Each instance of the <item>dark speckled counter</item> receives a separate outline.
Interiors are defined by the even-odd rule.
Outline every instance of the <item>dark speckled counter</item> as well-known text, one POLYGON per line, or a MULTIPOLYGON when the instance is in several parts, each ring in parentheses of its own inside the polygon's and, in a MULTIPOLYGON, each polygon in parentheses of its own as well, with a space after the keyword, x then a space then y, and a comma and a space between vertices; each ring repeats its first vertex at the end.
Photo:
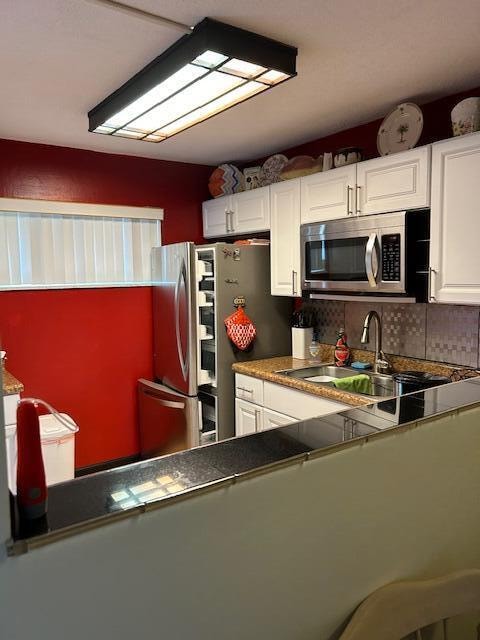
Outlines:
POLYGON ((480 403, 480 377, 467 380, 404 396, 277 428, 118 468, 52 486, 49 490, 49 506, 47 519, 36 523, 35 529, 24 530, 16 525, 8 553, 15 555, 80 531, 154 508, 165 506, 179 499, 185 499, 203 490, 211 490, 259 472, 273 471, 276 467, 308 459, 317 452, 334 453, 355 440, 369 439, 388 429, 395 431, 396 427, 480 403))

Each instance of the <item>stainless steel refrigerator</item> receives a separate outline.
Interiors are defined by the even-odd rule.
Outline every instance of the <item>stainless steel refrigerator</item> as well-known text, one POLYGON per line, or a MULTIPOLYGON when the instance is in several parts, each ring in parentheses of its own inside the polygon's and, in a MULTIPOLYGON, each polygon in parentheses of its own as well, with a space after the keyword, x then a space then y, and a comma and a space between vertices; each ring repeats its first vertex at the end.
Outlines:
POLYGON ((291 354, 290 320, 292 311, 292 300, 270 296, 270 246, 217 243, 196 246, 192 243, 179 243, 152 249, 154 348, 154 382, 142 379, 138 383, 141 456, 148 458, 235 436, 234 374, 230 366, 237 361, 251 360, 291 354), (255 325, 258 334, 251 348, 245 352, 235 348, 226 335, 224 319, 234 311, 239 298, 245 300, 245 311, 255 325))

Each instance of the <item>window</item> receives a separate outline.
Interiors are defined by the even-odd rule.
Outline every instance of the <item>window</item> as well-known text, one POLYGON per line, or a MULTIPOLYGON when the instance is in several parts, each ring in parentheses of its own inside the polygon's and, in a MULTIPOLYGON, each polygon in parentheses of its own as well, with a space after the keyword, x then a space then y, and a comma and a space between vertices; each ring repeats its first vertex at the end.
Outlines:
POLYGON ((0 199, 0 290, 47 288, 63 288, 97 286, 147 285, 151 283, 150 255, 152 247, 161 244, 161 220, 163 211, 145 208, 90 205, 9 200, 9 209, 22 207, 22 211, 5 210, 6 199, 0 199))

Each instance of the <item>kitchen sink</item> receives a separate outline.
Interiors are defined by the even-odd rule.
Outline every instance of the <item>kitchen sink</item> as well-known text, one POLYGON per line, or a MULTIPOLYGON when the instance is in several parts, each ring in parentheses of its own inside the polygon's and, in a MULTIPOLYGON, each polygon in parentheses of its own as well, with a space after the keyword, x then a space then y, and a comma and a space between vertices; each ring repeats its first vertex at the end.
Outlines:
POLYGON ((333 364, 322 364, 317 366, 311 366, 299 369, 295 369, 279 371, 276 372, 282 374, 292 377, 314 382, 328 382, 331 380, 316 380, 316 378, 322 377, 335 378, 343 378, 362 373, 352 368, 344 367, 338 367, 333 364))
POLYGON ((371 382, 371 386, 368 393, 359 393, 355 395, 364 395, 378 397, 391 397, 396 395, 395 383, 392 376, 373 373, 369 371, 362 371, 348 367, 338 367, 334 364, 329 363, 315 366, 311 366, 299 369, 293 369, 277 371, 278 374, 303 380, 307 382, 333 387, 333 380, 365 374, 369 376, 371 382))

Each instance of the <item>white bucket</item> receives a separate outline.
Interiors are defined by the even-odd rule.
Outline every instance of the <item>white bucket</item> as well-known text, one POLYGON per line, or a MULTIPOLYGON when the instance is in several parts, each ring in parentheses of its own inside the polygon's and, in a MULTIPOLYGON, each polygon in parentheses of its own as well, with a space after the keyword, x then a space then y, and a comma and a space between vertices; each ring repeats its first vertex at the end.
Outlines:
MULTIPOLYGON (((39 417, 40 427, 41 445, 46 477, 46 482, 48 486, 74 478, 74 456, 75 434, 57 420, 52 414, 39 417)), ((8 471, 8 478, 9 488, 16 495, 17 448, 16 433, 16 424, 6 425, 6 444, 8 471)), ((64 417, 73 423, 72 418, 66 414, 59 414, 64 417)))

